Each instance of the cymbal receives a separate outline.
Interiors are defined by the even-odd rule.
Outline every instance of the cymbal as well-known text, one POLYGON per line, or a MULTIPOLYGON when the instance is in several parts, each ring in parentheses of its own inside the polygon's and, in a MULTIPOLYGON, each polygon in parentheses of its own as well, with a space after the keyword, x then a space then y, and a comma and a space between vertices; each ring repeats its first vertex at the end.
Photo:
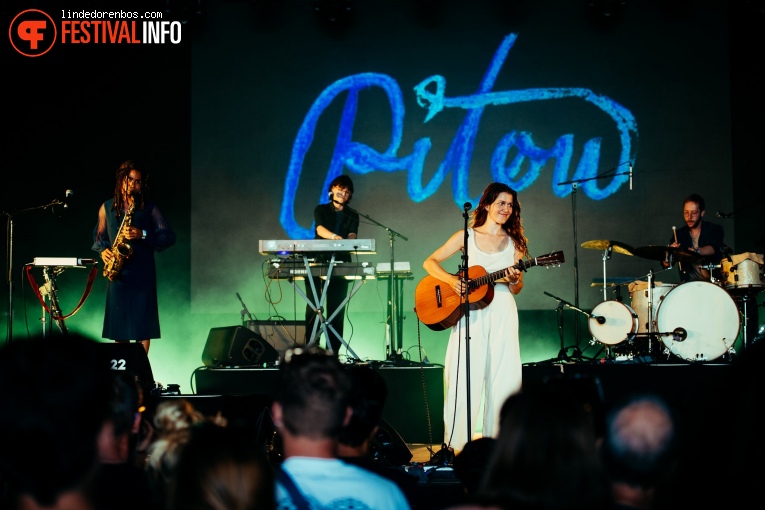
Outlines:
POLYGON ((604 251, 611 247, 614 252, 632 256, 634 249, 627 244, 611 240, 593 240, 582 243, 582 247, 590 249, 594 249, 604 251))
POLYGON ((700 255, 683 248, 674 248, 669 246, 659 245, 649 245, 647 246, 639 247, 634 250, 634 254, 640 257, 653 260, 663 261, 671 254, 675 261, 686 261, 690 263, 695 263, 699 262, 704 258, 700 255))

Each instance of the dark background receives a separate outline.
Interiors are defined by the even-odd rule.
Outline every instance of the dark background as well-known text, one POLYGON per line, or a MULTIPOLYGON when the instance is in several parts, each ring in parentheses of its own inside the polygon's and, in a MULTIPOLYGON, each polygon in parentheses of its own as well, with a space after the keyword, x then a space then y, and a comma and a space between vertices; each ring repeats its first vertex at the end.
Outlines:
MULTIPOLYGON (((597 355, 582 315, 566 309, 564 339, 559 333, 554 295, 589 311, 605 298, 590 282, 603 276, 602 252, 580 248, 583 241, 609 239, 636 246, 667 243, 673 225, 682 226, 682 198, 695 191, 707 198, 707 218, 725 226, 726 242, 736 253, 763 252, 763 228, 759 214, 763 99, 763 11, 759 2, 719 1, 579 2, 459 1, 318 2, 142 2, 151 10, 166 10, 168 19, 184 20, 182 45, 60 46, 39 58, 23 57, 4 44, 4 152, 7 156, 0 208, 13 223, 12 239, 5 226, 7 276, 2 300, 3 322, 16 340, 40 330, 42 310, 23 273, 24 265, 41 256, 95 257, 90 248, 98 206, 112 193, 116 168, 127 157, 145 160, 151 172, 150 191, 178 233, 178 245, 158 256, 162 338, 153 342, 150 357, 156 380, 187 388, 211 328, 239 324, 242 317, 237 291, 255 318, 301 319, 304 305, 286 281, 269 282, 262 274, 269 257, 258 252, 258 240, 290 238, 279 217, 295 137, 313 103, 335 80, 369 71, 392 77, 401 89, 406 112, 399 156, 411 153, 414 142, 428 136, 433 145, 424 164, 424 182, 436 172, 466 113, 449 109, 426 123, 412 88, 430 75, 444 76, 448 97, 474 94, 501 40, 511 32, 519 35, 497 78, 494 91, 571 87, 586 88, 617 101, 635 116, 638 129, 632 191, 626 184, 599 201, 582 192, 557 196, 550 163, 519 197, 532 256, 563 249, 567 261, 559 268, 528 270, 524 292, 516 298, 521 312, 521 347, 524 363, 554 358, 562 345, 579 344, 588 356, 597 355), (67 188, 75 192, 69 209, 43 206, 64 198, 67 188), (14 321, 8 328, 8 308, 12 297, 14 321), (729 219, 714 217, 718 211, 735 214, 729 219)), ((463 224, 461 201, 454 196, 449 173, 434 194, 417 203, 407 191, 407 172, 352 173, 356 189, 352 207, 408 238, 394 241, 395 260, 410 262, 414 279, 404 283, 404 353, 419 360, 418 346, 432 363, 442 363, 448 334, 420 328, 412 309, 415 284, 423 277, 422 260, 463 224)), ((469 194, 476 199, 491 178, 491 155, 500 137, 513 130, 531 132, 538 145, 550 145, 563 134, 574 134, 576 163, 585 140, 604 135, 599 172, 619 164, 612 125, 575 100, 485 108, 469 171, 469 194)), ((311 209, 323 196, 344 98, 337 99, 322 117, 296 189, 295 219, 304 228, 311 228, 311 209)), ((384 359, 388 295, 385 281, 369 279, 350 304, 346 338, 362 359, 384 359)), ((391 139, 390 109, 374 90, 361 92, 353 139, 383 151, 391 139)), ((100 274, 82 309, 67 321, 68 328, 100 337, 105 279, 100 274)), ((606 265, 608 277, 640 278, 660 269, 656 261, 615 253, 606 265)), ((84 291, 88 271, 71 268, 57 278, 63 312, 73 311, 84 291)), ((376 239, 377 254, 359 255, 359 262, 388 262, 391 254, 387 231, 371 222, 363 222, 359 237, 376 239)), ((22 9, 47 7, 15 1, 3 8, 7 23, 22 9)), ((675 271, 657 275, 657 280, 676 282, 675 271)), ((729 299, 726 293, 714 293, 713 299, 729 299)))

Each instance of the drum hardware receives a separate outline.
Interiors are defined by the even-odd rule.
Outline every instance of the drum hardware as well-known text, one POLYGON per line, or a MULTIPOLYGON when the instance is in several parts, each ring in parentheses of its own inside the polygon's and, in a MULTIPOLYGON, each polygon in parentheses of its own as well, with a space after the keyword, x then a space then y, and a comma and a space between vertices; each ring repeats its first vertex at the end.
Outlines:
MULTIPOLYGON (((634 250, 631 246, 617 241, 607 240, 593 240, 582 243, 582 247, 590 249, 598 249, 603 251, 603 281, 607 283, 606 270, 607 260, 611 259, 612 252, 615 252, 631 256, 633 255, 632 251, 634 250)), ((606 289, 604 282, 603 290, 603 300, 607 301, 606 289)))
POLYGON ((624 286, 634 282, 634 278, 630 277, 613 277, 605 279, 605 284, 603 278, 593 278, 590 286, 595 288, 606 287, 611 287, 614 295, 614 299, 621 302, 623 301, 621 290, 624 286))
POLYGON ((765 323, 763 323, 760 327, 757 334, 753 337, 753 339, 752 343, 758 342, 765 338, 765 323))

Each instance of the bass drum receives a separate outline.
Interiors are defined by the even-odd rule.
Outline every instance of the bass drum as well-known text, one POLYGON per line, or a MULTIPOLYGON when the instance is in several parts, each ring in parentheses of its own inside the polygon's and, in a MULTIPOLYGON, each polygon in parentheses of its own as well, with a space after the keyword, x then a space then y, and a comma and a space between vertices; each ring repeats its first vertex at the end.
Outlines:
POLYGON ((624 341, 633 339, 638 328, 638 318, 632 308, 616 300, 610 300, 599 303, 592 311, 588 323, 590 332, 595 339, 600 342, 607 345, 616 345, 624 341))
POLYGON ((737 338, 740 328, 739 311, 734 301, 726 291, 719 286, 708 282, 696 281, 681 284, 668 292, 661 302, 657 311, 657 331, 663 343, 672 354, 686 361, 712 361, 722 356, 731 349, 737 338))

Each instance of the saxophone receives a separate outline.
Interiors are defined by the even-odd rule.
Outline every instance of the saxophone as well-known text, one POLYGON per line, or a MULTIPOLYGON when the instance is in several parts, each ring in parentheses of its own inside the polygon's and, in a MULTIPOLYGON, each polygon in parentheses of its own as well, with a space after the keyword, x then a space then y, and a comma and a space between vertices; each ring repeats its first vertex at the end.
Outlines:
POLYGON ((131 225, 136 203, 133 203, 125 215, 120 226, 117 236, 113 243, 111 250, 114 256, 109 263, 107 263, 102 274, 111 281, 118 279, 125 261, 132 255, 133 250, 129 243, 125 241, 125 235, 127 230, 131 225))

